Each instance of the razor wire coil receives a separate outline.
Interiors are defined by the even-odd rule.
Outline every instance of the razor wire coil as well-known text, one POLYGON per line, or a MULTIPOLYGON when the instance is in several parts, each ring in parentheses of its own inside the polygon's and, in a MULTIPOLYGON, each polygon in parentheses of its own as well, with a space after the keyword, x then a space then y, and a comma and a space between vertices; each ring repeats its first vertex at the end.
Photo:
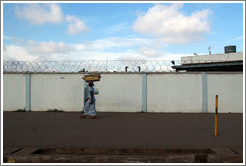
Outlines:
POLYGON ((176 71, 171 67, 175 65, 180 65, 180 61, 176 60, 175 61, 165 60, 108 60, 104 61, 94 60, 89 61, 3 61, 3 71, 6 72, 127 72, 165 72, 171 72, 176 71))

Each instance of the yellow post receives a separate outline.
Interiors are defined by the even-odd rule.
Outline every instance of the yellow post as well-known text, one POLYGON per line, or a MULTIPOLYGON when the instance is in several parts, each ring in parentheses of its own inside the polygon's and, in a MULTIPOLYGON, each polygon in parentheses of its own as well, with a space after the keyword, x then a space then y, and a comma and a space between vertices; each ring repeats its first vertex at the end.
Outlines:
POLYGON ((218 95, 216 95, 216 99, 215 103, 216 101, 215 114, 215 136, 217 136, 217 128, 218 122, 217 124, 218 118, 218 95))

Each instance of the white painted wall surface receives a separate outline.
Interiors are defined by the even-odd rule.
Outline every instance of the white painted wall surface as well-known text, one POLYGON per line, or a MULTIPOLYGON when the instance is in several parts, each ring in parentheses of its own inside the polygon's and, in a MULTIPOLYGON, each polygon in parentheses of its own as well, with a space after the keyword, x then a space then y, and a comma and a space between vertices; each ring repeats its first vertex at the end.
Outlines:
POLYGON ((221 113, 227 113, 231 112, 236 113, 243 113, 243 75, 241 74, 213 74, 211 73, 207 75, 208 83, 207 82, 208 93, 208 112, 215 112, 215 95, 218 95, 218 112, 221 113))
MULTIPOLYGON (((185 112, 202 113, 202 73, 147 73, 147 112, 185 112)), ((84 92, 84 84, 82 78, 82 74, 75 73, 63 74, 59 73, 31 74, 31 111, 45 111, 55 109, 67 111, 81 111, 83 108, 84 92)), ((95 86, 99 91, 99 95, 95 95, 96 99, 96 107, 98 112, 140 112, 142 104, 142 73, 103 73, 100 82, 95 82, 95 86)), ((226 112, 239 113, 243 113, 243 73, 207 73, 207 102, 208 112, 214 112, 215 106, 215 95, 219 94, 219 113, 226 112)), ((15 111, 19 109, 25 109, 25 100, 26 96, 25 89, 25 74, 3 74, 3 111, 15 111)))
POLYGON ((6 111, 15 111, 19 109, 24 110, 25 110, 25 101, 26 103, 25 92, 26 89, 25 84, 25 74, 3 74, 3 110, 6 111))
POLYGON ((32 74, 31 77, 31 110, 34 111, 46 111, 50 109, 56 109, 66 111, 82 111, 83 106, 83 102, 84 90, 83 85, 82 74, 32 74))
POLYGON ((202 112, 202 95, 201 74, 181 74, 174 73, 170 74, 151 74, 147 75, 147 112, 202 112))
POLYGON ((142 87, 142 75, 140 74, 101 74, 101 78, 100 82, 95 82, 95 88, 99 88, 99 95, 96 95, 96 107, 98 112, 140 112, 141 110, 142 87))

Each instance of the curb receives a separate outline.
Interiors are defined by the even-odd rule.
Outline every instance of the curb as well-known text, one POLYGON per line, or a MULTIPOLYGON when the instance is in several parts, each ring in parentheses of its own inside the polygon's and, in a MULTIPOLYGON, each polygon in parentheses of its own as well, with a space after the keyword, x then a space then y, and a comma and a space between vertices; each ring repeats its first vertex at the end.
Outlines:
POLYGON ((42 148, 5 148, 4 151, 4 155, 3 162, 6 163, 243 163, 242 148, 42 148))

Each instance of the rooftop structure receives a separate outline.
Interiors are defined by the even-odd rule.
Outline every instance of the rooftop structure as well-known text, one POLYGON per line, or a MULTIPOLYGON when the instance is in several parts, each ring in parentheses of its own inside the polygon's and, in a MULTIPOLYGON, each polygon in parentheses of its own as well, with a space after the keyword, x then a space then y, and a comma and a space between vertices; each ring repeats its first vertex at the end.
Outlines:
POLYGON ((228 51, 227 47, 225 47, 225 53, 223 54, 198 55, 196 53, 195 56, 193 56, 181 57, 181 65, 173 66, 171 68, 176 69, 176 71, 180 71, 184 70, 189 71, 243 71, 243 52, 233 52, 228 51))

